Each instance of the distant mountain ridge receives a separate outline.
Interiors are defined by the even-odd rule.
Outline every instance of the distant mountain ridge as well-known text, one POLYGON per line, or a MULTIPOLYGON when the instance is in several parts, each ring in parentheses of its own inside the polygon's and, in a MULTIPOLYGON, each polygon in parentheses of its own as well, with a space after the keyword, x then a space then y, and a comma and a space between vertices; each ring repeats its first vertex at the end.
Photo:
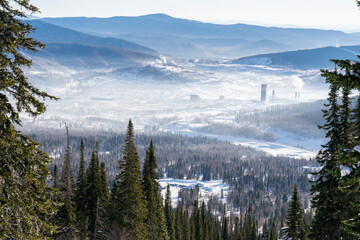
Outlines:
POLYGON ((236 57, 264 53, 269 53, 292 50, 314 48, 334 45, 338 42, 343 45, 356 45, 360 44, 360 36, 349 34, 339 31, 327 30, 292 28, 264 27, 260 26, 243 24, 222 25, 203 22, 172 17, 164 14, 152 14, 143 16, 133 17, 89 18, 83 17, 61 18, 44 18, 42 21, 69 28, 86 33, 101 36, 109 36, 128 40, 154 49, 159 52, 168 54, 178 57, 199 58, 210 57, 236 57))
POLYGON ((357 55, 360 55, 360 44, 355 46, 327 47, 312 49, 292 51, 268 54, 263 54, 241 58, 231 61, 235 64, 252 65, 263 65, 277 67, 282 67, 300 69, 304 70, 311 69, 316 69, 332 67, 335 65, 328 60, 333 59, 348 59, 356 61, 358 60, 357 55))
POLYGON ((116 68, 126 67, 139 65, 140 61, 153 61, 157 59, 156 57, 150 54, 135 52, 111 47, 93 46, 74 43, 47 43, 45 49, 31 55, 37 61, 44 59, 70 68, 77 69, 81 68, 86 69, 116 68))
POLYGON ((120 68, 140 65, 144 62, 153 61, 159 58, 159 53, 147 47, 128 41, 120 39, 107 37, 105 38, 86 34, 73 30, 47 23, 40 20, 28 20, 27 22, 31 24, 37 30, 29 35, 35 39, 39 40, 46 45, 46 48, 36 53, 25 53, 34 59, 35 67, 44 68, 40 66, 62 66, 74 69, 120 68))
POLYGON ((105 47, 112 47, 130 51, 141 52, 139 53, 157 54, 157 52, 147 47, 128 41, 120 39, 108 37, 101 37, 89 35, 87 34, 52 24, 44 22, 40 20, 30 20, 26 22, 31 24, 36 30, 34 34, 33 32, 30 36, 45 43, 50 42, 73 43, 105 47))

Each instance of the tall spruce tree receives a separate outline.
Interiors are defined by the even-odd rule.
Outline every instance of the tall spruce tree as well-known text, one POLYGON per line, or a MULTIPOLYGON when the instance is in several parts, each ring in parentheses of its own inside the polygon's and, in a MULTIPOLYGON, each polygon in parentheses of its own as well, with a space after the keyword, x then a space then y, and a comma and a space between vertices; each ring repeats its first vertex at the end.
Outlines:
MULTIPOLYGON (((359 194, 346 183, 356 171, 360 155, 354 147, 356 144, 356 140, 354 124, 356 120, 350 121, 351 116, 350 101, 349 95, 352 89, 360 87, 359 80, 359 64, 355 64, 351 61, 347 60, 332 60, 341 72, 336 71, 323 70, 322 75, 331 86, 327 105, 328 109, 324 111, 324 116, 326 120, 326 124, 322 127, 326 132, 326 137, 330 140, 323 147, 324 149, 319 152, 317 159, 321 166, 321 170, 315 173, 316 179, 315 184, 312 188, 312 193, 315 194, 313 200, 313 206, 316 210, 310 233, 310 239, 353 239, 352 233, 348 233, 343 229, 348 230, 345 226, 348 221, 359 215, 359 211, 356 208, 353 199, 359 199, 359 194), (352 168, 351 174, 345 177, 341 176, 341 167, 348 167, 352 168), (337 103, 338 98, 337 93, 339 89, 342 89, 341 103, 340 107, 337 103)), ((352 180, 358 181, 356 177, 352 180)))
POLYGON ((86 212, 88 220, 88 225, 87 227, 89 239, 100 239, 99 232, 103 230, 101 226, 102 221, 100 213, 101 205, 100 207, 101 202, 100 199, 102 195, 101 182, 99 163, 97 152, 96 150, 93 150, 91 156, 90 164, 86 172, 86 212))
POLYGON ((276 225, 274 220, 273 219, 271 226, 270 235, 269 239, 272 240, 277 240, 278 238, 278 234, 276 225))
POLYGON ((73 189, 74 185, 73 180, 73 170, 71 164, 70 139, 70 137, 67 124, 65 125, 66 129, 66 145, 64 159, 64 163, 63 165, 59 183, 60 196, 60 200, 63 204, 57 214, 57 223, 60 229, 56 239, 71 239, 75 236, 76 226, 76 219, 74 209, 74 193, 73 189))
POLYGON ((147 216, 147 210, 142 189, 141 181, 140 164, 139 159, 135 145, 135 141, 133 125, 131 120, 129 120, 125 141, 122 151, 123 158, 119 162, 120 173, 117 177, 117 202, 118 206, 117 221, 121 230, 126 237, 131 240, 145 240, 148 236, 148 232, 145 223, 147 216))
MULTIPOLYGON (((343 238, 348 239, 357 239, 360 235, 360 171, 359 167, 360 157, 360 152, 358 151, 359 139, 359 119, 360 113, 359 106, 360 100, 358 99, 355 107, 352 111, 350 132, 351 144, 348 145, 344 144, 338 152, 339 164, 340 166, 349 168, 349 173, 341 177, 339 186, 342 194, 341 198, 343 202, 344 209, 341 209, 342 219, 342 227, 347 235, 343 238)), ((347 88, 350 90, 356 89, 358 92, 360 89, 360 63, 347 60, 334 60, 335 63, 344 74, 338 72, 337 84, 341 85, 344 89, 347 88)))
POLYGON ((58 171, 57 166, 55 163, 53 170, 53 187, 56 188, 58 187, 58 171))
POLYGON ((282 239, 287 240, 285 239, 298 240, 303 240, 305 239, 303 222, 304 214, 302 206, 300 200, 298 192, 297 186, 295 183, 294 188, 292 198, 291 198, 287 213, 286 220, 286 225, 287 226, 282 229, 283 234, 284 234, 282 239))
POLYGON ((191 216, 193 224, 192 225, 194 228, 194 240, 202 240, 203 236, 202 219, 201 212, 198 206, 198 202, 199 201, 195 200, 193 210, 192 216, 191 216))
POLYGON ((175 222, 172 204, 171 200, 171 196, 170 185, 167 185, 167 189, 166 193, 164 210, 166 222, 167 229, 168 235, 170 240, 175 240, 175 222))
POLYGON ((38 149, 40 145, 16 129, 16 125, 21 125, 20 113, 24 112, 35 118, 44 112, 46 104, 39 99, 57 99, 38 89, 29 82, 23 72, 23 68, 31 67, 32 61, 24 56, 27 51, 34 52, 45 46, 28 36, 34 30, 31 25, 21 20, 26 18, 28 14, 32 14, 40 11, 27 0, 0 0, 0 10, 1 14, 0 21, 0 97, 0 163, 1 167, 0 176, 0 239, 23 239, 36 238, 47 239, 55 230, 55 226, 46 222, 47 216, 55 214, 56 202, 51 196, 56 192, 45 184, 50 174, 48 167, 51 161, 48 155, 38 149))
POLYGON ((226 215, 227 214, 224 214, 222 224, 222 230, 221 232, 222 240, 227 240, 231 239, 229 237, 229 228, 228 219, 226 215))
POLYGON ((102 197, 101 198, 104 206, 107 206, 108 203, 110 198, 110 195, 108 183, 106 171, 106 167, 104 162, 101 162, 100 167, 100 188, 102 193, 102 197))
POLYGON ((178 240, 183 240, 183 220, 182 222, 183 214, 183 206, 181 205, 179 206, 177 206, 175 214, 175 239, 178 240))
POLYGON ((311 227, 310 238, 313 239, 340 239, 342 235, 341 230, 341 219, 340 212, 343 207, 340 200, 342 195, 339 189, 340 170, 337 157, 338 147, 341 146, 340 131, 341 130, 339 114, 338 95, 339 87, 334 80, 338 79, 336 71, 323 71, 322 75, 326 77, 326 81, 330 84, 330 90, 327 104, 325 104, 326 110, 323 110, 323 115, 327 123, 319 127, 325 130, 328 141, 319 152, 316 159, 322 168, 313 174, 316 178, 315 183, 311 189, 311 191, 314 196, 312 200, 312 205, 316 210, 313 222, 311 227))
POLYGON ((351 148, 352 144, 351 133, 352 128, 351 125, 351 110, 350 106, 351 104, 351 100, 350 96, 352 88, 349 76, 351 71, 347 70, 345 75, 342 75, 338 74, 338 79, 341 78, 342 80, 342 85, 341 83, 342 89, 341 104, 339 107, 339 116, 340 130, 340 134, 338 137, 340 138, 341 146, 342 149, 347 149, 351 148))
POLYGON ((79 239, 82 240, 86 239, 87 227, 86 200, 86 180, 85 167, 84 146, 83 139, 81 139, 80 146, 80 162, 79 167, 76 184, 75 187, 75 202, 76 210, 77 222, 77 226, 79 233, 79 239))
POLYGON ((265 240, 269 240, 269 234, 270 236, 268 226, 268 221, 266 220, 265 219, 262 229, 261 239, 265 240))
POLYGON ((143 191, 147 205, 148 214, 146 220, 146 224, 149 234, 149 240, 167 240, 168 238, 166 222, 164 215, 164 211, 159 183, 157 181, 159 178, 157 172, 157 165, 154 147, 153 142, 151 139, 149 148, 146 152, 145 162, 143 168, 143 191))
POLYGON ((357 101, 356 104, 355 108, 351 111, 351 118, 352 122, 351 127, 351 135, 353 139, 353 142, 355 146, 360 144, 360 92, 358 91, 357 101))

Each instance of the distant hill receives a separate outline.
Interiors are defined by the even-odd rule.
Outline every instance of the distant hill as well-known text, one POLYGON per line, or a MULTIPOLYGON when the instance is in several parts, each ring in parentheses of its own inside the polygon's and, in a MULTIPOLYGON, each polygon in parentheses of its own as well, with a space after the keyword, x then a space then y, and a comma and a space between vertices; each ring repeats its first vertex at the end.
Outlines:
POLYGON ((355 32, 357 33, 351 33, 351 35, 356 37, 360 37, 360 32, 355 32))
POLYGON ((224 25, 207 23, 184 19, 176 18, 163 14, 152 14, 143 16, 133 17, 89 18, 83 17, 61 18, 44 18, 42 21, 94 35, 101 36, 108 36, 120 38, 153 48, 157 51, 180 57, 198 58, 209 57, 236 57, 264 53, 268 53, 291 50, 315 48, 334 45, 338 42, 342 45, 356 45, 360 44, 360 36, 349 34, 339 31, 309 29, 266 27, 243 24, 224 25))
POLYGON ((112 47, 105 47, 71 43, 47 43, 45 49, 35 53, 29 53, 34 60, 34 66, 37 67, 48 66, 50 62, 52 66, 59 65, 74 69, 87 69, 114 68, 136 66, 143 61, 153 61, 158 58, 156 56, 149 54, 130 51, 112 47))
POLYGON ((30 36, 45 43, 59 42, 64 43, 73 43, 89 45, 105 47, 109 47, 118 48, 124 50, 139 52, 140 53, 157 54, 157 52, 151 49, 132 42, 120 39, 108 37, 105 38, 86 34, 66 28, 47 23, 39 20, 30 20, 26 22, 31 24, 36 30, 34 34, 33 32, 30 36))
POLYGON ((330 47, 319 48, 306 50, 301 50, 284 52, 269 54, 264 54, 240 58, 231 62, 236 64, 253 65, 263 65, 279 67, 283 67, 301 69, 318 69, 322 68, 333 67, 333 63, 328 60, 333 59, 345 59, 358 60, 357 55, 360 54, 360 45, 354 46, 330 47))

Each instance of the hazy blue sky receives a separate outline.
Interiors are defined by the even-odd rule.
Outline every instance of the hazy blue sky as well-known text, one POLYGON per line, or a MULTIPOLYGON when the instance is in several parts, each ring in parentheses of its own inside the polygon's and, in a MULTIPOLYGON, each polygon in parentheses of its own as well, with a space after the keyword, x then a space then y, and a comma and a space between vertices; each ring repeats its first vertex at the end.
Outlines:
POLYGON ((288 26, 318 27, 325 28, 333 28, 347 30, 360 30, 360 10, 357 8, 355 0, 59 0, 32 0, 33 3, 41 9, 42 13, 40 16, 45 17, 76 16, 101 17, 122 16, 135 16, 153 13, 165 13, 172 16, 209 22, 220 23, 248 23, 265 25, 288 26))

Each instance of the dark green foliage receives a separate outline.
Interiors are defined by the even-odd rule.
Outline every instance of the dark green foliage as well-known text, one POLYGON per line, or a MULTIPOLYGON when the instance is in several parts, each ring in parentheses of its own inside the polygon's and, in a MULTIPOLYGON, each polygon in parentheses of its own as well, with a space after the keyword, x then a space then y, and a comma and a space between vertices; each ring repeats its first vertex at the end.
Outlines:
POLYGON ((352 112, 351 119, 352 119, 351 132, 351 136, 352 134, 354 144, 358 145, 359 143, 360 145, 360 98, 358 95, 356 105, 352 112))
POLYGON ((316 173, 316 183, 312 189, 312 193, 315 194, 313 200, 313 206, 317 209, 313 220, 310 235, 310 239, 355 239, 356 232, 350 225, 355 226, 354 221, 359 215, 359 209, 356 207, 359 202, 359 193, 356 189, 351 187, 352 183, 358 182, 359 178, 355 175, 358 168, 358 163, 360 159, 358 151, 353 147, 357 145, 358 134, 357 117, 357 110, 351 110, 350 105, 351 101, 349 97, 351 90, 359 88, 360 70, 360 64, 352 62, 348 60, 332 60, 341 72, 325 70, 321 72, 331 87, 327 105, 328 109, 323 111, 326 123, 323 127, 329 140, 323 147, 324 149, 319 152, 317 159, 321 166, 321 170, 316 173), (350 174, 343 176, 341 174, 341 167, 347 167, 351 169, 350 174), (341 105, 337 104, 338 99, 337 92, 342 88, 341 105))
POLYGON ((97 150, 93 150, 89 167, 86 172, 86 203, 87 225, 88 235, 90 239, 104 239, 105 221, 106 217, 105 213, 106 209, 106 201, 104 195, 105 190, 102 185, 102 179, 99 163, 98 154, 97 150))
POLYGON ((105 206, 107 205, 109 200, 110 196, 109 190, 107 177, 106 174, 106 167, 104 162, 101 162, 100 167, 100 182, 101 198, 105 206))
POLYGON ((286 219, 286 227, 283 228, 282 231, 284 235, 282 239, 303 240, 305 239, 304 232, 305 232, 303 224, 304 224, 304 214, 302 206, 299 198, 297 186, 295 183, 293 193, 288 209, 286 219))
POLYGON ((5 130, 10 130, 13 123, 20 124, 19 113, 23 111, 34 117, 42 114, 45 110, 45 104, 37 99, 44 98, 57 99, 51 96, 46 93, 41 91, 29 83, 24 75, 22 68, 31 66, 32 61, 23 56, 19 50, 26 50, 34 52, 39 48, 45 47, 39 42, 26 36, 34 30, 31 25, 20 20, 22 18, 26 18, 26 13, 34 13, 40 11, 26 0, 16 1, 0 0, 0 4, 1 14, 0 31, 3 37, 0 38, 1 53, 0 56, 0 71, 1 87, 0 85, 1 127, 5 130), (9 101, 9 95, 14 101, 9 101))
POLYGON ((27 1, 23 0, 16 1, 0 0, 0 53, 0 163, 1 167, 0 176, 0 239, 21 239, 38 238, 45 239, 54 232, 55 227, 46 221, 47 217, 54 214, 55 208, 55 203, 52 197, 54 190, 46 186, 45 182, 49 175, 48 165, 51 161, 48 155, 37 149, 40 145, 15 129, 15 124, 21 125, 20 112, 26 112, 33 118, 45 112, 45 103, 40 101, 39 98, 57 99, 45 93, 30 84, 24 74, 22 68, 31 66, 32 62, 24 57, 20 51, 34 51, 43 45, 39 42, 27 37, 33 30, 32 26, 22 22, 20 18, 26 18, 26 14, 38 12, 38 9, 27 1))
POLYGON ((182 220, 183 214, 183 210, 182 206, 178 206, 176 209, 175 218, 175 239, 178 240, 182 240, 183 238, 183 224, 182 220))
POLYGON ((34 142, 29 138, 15 131, 14 127, 12 126, 5 132, 0 128, 0 163, 1 167, 0 176, 0 239, 12 238, 19 239, 25 239, 29 237, 46 239, 45 233, 52 234, 55 229, 53 225, 44 220, 44 216, 49 216, 54 214, 55 208, 55 201, 49 197, 55 193, 53 189, 49 188, 45 183, 49 175, 48 165, 51 160, 47 155, 38 149, 38 144, 34 142))
MULTIPOLYGON (((347 208, 347 212, 345 212, 346 216, 343 221, 344 226, 344 230, 350 234, 356 236, 356 238, 360 237, 360 198, 359 200, 360 192, 360 169, 357 167, 351 171, 348 175, 342 178, 341 185, 341 189, 344 193, 348 195, 349 202, 347 208)), ((353 161, 354 165, 358 164, 360 157, 360 153, 356 151, 352 151, 350 152, 345 152, 343 156, 345 158, 349 161, 353 161)))
POLYGON ((74 194, 73 189, 74 185, 73 180, 73 175, 71 163, 70 143, 70 139, 68 129, 66 125, 66 145, 64 158, 64 162, 61 174, 58 188, 60 191, 59 201, 63 204, 60 208, 56 218, 57 218, 56 222, 59 227, 59 232, 56 238, 59 239, 72 239, 75 235, 75 231, 76 219, 74 209, 74 194))
POLYGON ((333 82, 335 72, 324 71, 323 74, 331 85, 328 100, 328 104, 324 105, 329 109, 323 111, 326 124, 320 127, 326 131, 326 136, 329 140, 326 144, 322 146, 324 148, 318 153, 317 160, 322 168, 313 174, 317 177, 315 183, 311 190, 314 195, 312 202, 312 206, 317 209, 312 224, 310 238, 313 239, 340 239, 341 233, 340 222, 341 224, 341 218, 340 213, 344 206, 342 204, 340 200, 342 195, 339 189, 340 170, 338 166, 337 152, 338 148, 341 144, 340 132, 341 130, 339 113, 340 108, 337 102, 339 86, 334 84, 333 82))
MULTIPOLYGON (((183 238, 185 240, 190 240, 191 238, 191 229, 189 221, 190 217, 189 219, 189 212, 187 208, 183 213, 182 222, 183 238)), ((181 207, 182 209, 182 206, 181 207)))
POLYGON ((262 230, 261 239, 265 240, 269 240, 270 236, 269 230, 268 223, 266 220, 263 225, 262 230))
POLYGON ((269 239, 272 240, 277 240, 278 238, 278 234, 276 226, 274 221, 273 221, 271 226, 270 237, 269 239))
POLYGON ((164 212, 165 214, 166 223, 168 235, 170 240, 175 240, 175 222, 173 210, 172 206, 171 197, 170 185, 168 185, 167 188, 165 200, 164 212))
POLYGON ((167 229, 166 224, 164 213, 164 208, 163 206, 159 183, 157 181, 159 178, 157 172, 156 173, 157 167, 154 146, 151 139, 150 144, 148 151, 146 151, 146 155, 142 173, 143 175, 143 191, 147 205, 148 214, 145 221, 149 234, 148 238, 151 240, 164 240, 168 239, 167 229))
POLYGON ((57 165, 54 165, 53 172, 53 180, 54 184, 53 182, 53 187, 56 188, 58 187, 58 174, 57 165))
POLYGON ((257 234, 258 228, 257 223, 254 219, 252 210, 253 209, 249 208, 245 215, 244 223, 242 228, 244 229, 242 231, 243 235, 243 239, 250 240, 256 240, 257 238, 257 234))
POLYGON ((191 218, 192 226, 192 233, 194 233, 193 239, 196 240, 202 240, 203 236, 202 220, 202 216, 199 208, 198 207, 198 202, 196 199, 195 201, 191 218))
POLYGON ((109 203, 107 209, 107 230, 110 232, 109 235, 112 238, 116 238, 119 233, 119 227, 117 223, 118 215, 117 217, 118 211, 118 207, 121 207, 118 205, 117 196, 117 191, 118 187, 116 182, 114 182, 111 188, 110 194, 110 198, 109 203))
POLYGON ((86 238, 87 226, 87 222, 86 205, 87 201, 86 192, 86 184, 85 165, 84 148, 84 144, 82 139, 81 138, 80 149, 80 161, 78 174, 76 183, 75 188, 75 199, 76 209, 77 223, 77 227, 79 232, 79 236, 80 240, 84 240, 86 238))
POLYGON ((229 233, 228 218, 227 219, 226 215, 224 215, 222 224, 222 228, 221 235, 223 240, 227 240, 231 239, 229 237, 229 233))
POLYGON ((117 196, 117 206, 118 211, 116 220, 119 227, 122 232, 123 236, 127 236, 130 240, 140 240, 147 239, 148 233, 144 222, 147 217, 146 200, 145 202, 141 184, 141 178, 139 157, 138 156, 134 141, 135 141, 133 125, 130 119, 128 126, 124 145, 122 151, 123 159, 119 163, 120 172, 117 178, 118 183, 117 196))
POLYGON ((350 148, 352 144, 351 141, 351 123, 350 119, 351 111, 350 107, 351 101, 350 95, 351 91, 351 85, 349 81, 350 79, 347 77, 351 74, 348 70, 346 74, 344 77, 344 81, 342 85, 342 92, 340 109, 339 113, 340 131, 340 135, 338 136, 342 145, 341 147, 346 149, 350 148))
MULTIPOLYGON (((227 196, 228 203, 231 203, 234 209, 245 209, 251 204, 253 215, 260 220, 277 215, 275 222, 279 225, 279 220, 284 218, 286 214, 286 203, 281 200, 283 195, 289 196, 293 189, 292 183, 297 182, 299 189, 299 193, 303 199, 309 199, 308 193, 310 186, 307 176, 308 170, 302 166, 316 166, 316 162, 312 160, 299 159, 295 162, 292 158, 270 156, 252 149, 200 137, 189 137, 167 133, 159 133, 151 135, 142 132, 136 136, 136 149, 147 149, 152 138, 156 146, 156 158, 158 166, 158 174, 162 175, 166 169, 166 177, 183 179, 185 175, 189 180, 200 176, 203 169, 210 171, 212 179, 222 179, 225 171, 225 179, 230 189, 227 196), (173 164, 169 164, 169 159, 174 159, 173 164), (273 189, 269 193, 268 189, 273 189)), ((101 155, 102 159, 107 165, 109 183, 113 183, 118 172, 117 161, 121 155, 121 149, 125 135, 108 132, 82 132, 77 135, 71 134, 72 149, 79 149, 82 137, 86 149, 91 149, 98 140, 104 151, 110 153, 101 155)), ((43 150, 57 154, 62 154, 56 150, 62 147, 58 136, 39 134, 32 136, 44 144, 43 150)), ((199 196, 198 191, 183 188, 179 195, 184 209, 190 207, 199 196)), ((146 151, 138 151, 139 157, 145 159, 146 151)), ((222 211, 221 206, 217 204, 211 207, 215 210, 222 211)), ((56 159, 54 164, 62 164, 56 159)), ((78 161, 76 153, 74 160, 78 161)), ((79 167, 75 163, 74 167, 79 167)), ((305 200, 304 204, 309 203, 305 200)))
MULTIPOLYGON (((345 231, 344 236, 345 239, 357 239, 360 235, 360 197, 359 178, 360 180, 359 168, 360 154, 358 150, 359 149, 354 147, 359 145, 360 101, 358 96, 357 104, 351 111, 352 113, 350 119, 351 119, 350 132, 349 137, 351 142, 348 144, 344 143, 338 151, 338 156, 339 165, 341 165, 348 168, 349 173, 344 176, 341 176, 339 185, 341 192, 341 197, 344 207, 341 212, 342 216, 342 229, 345 231)), ((338 73, 336 79, 338 84, 344 89, 355 90, 359 91, 360 87, 360 63, 347 60, 337 60, 334 61, 343 73, 338 73)))

